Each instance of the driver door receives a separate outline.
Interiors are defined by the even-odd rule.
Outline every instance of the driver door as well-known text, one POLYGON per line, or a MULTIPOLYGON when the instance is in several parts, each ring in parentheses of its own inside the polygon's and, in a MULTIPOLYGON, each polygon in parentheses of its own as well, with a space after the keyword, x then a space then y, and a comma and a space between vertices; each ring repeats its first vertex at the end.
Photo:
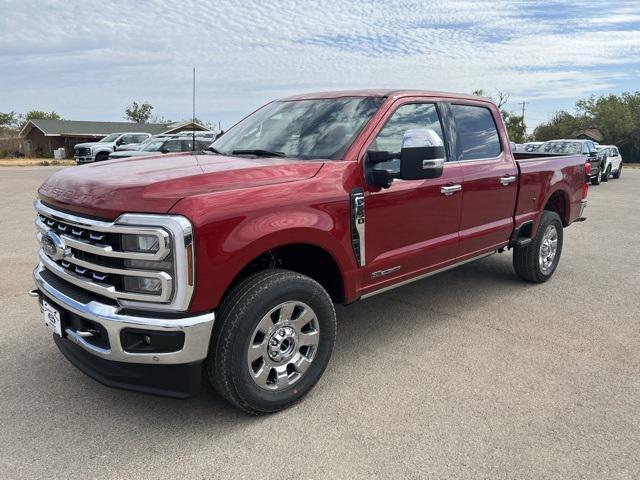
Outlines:
MULTIPOLYGON (((370 186, 365 187, 366 232, 365 237, 365 260, 363 284, 363 294, 382 288, 388 283, 411 278, 446 266, 454 262, 458 251, 460 218, 462 209, 462 192, 455 189, 464 181, 459 163, 445 163, 442 177, 423 180, 394 180, 390 188, 378 190, 370 186)), ((446 142, 438 107, 436 103, 408 99, 393 107, 386 120, 366 150, 400 151, 404 133, 411 129, 433 129, 446 142)), ((399 159, 377 165, 392 171, 399 171, 399 159)))

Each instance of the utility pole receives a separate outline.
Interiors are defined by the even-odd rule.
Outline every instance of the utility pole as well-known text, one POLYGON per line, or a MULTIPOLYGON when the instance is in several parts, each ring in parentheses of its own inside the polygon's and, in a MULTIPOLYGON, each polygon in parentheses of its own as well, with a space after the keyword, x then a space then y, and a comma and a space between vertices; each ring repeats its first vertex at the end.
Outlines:
POLYGON ((192 104, 192 151, 195 151, 195 119, 196 99, 196 95, 195 91, 196 85, 196 69, 197 68, 193 67, 193 87, 192 91, 193 95, 192 99, 193 103, 192 104))
POLYGON ((522 116, 524 122, 525 106, 526 104, 531 103, 523 100, 521 103, 522 105, 522 116))

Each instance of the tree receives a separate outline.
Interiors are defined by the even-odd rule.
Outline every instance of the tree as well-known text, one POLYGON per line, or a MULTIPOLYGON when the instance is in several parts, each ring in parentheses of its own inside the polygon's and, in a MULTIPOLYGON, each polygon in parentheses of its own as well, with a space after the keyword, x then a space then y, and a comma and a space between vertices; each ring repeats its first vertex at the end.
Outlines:
POLYGON ((48 120, 62 120, 62 118, 57 112, 53 111, 49 112, 38 110, 32 110, 22 114, 18 115, 18 124, 19 122, 18 130, 21 130, 24 126, 29 120, 43 119, 48 120))
POLYGON ((527 128, 523 116, 507 112, 503 110, 501 111, 506 127, 508 134, 510 140, 516 143, 523 143, 528 141, 529 137, 526 132, 527 128))
POLYGON ((12 111, 7 113, 0 112, 0 136, 9 135, 7 136, 12 136, 16 134, 18 123, 18 115, 12 111))
POLYGON ((150 118, 154 107, 147 103, 138 104, 135 100, 130 106, 126 108, 125 113, 125 118, 132 122, 141 123, 146 123, 150 118))

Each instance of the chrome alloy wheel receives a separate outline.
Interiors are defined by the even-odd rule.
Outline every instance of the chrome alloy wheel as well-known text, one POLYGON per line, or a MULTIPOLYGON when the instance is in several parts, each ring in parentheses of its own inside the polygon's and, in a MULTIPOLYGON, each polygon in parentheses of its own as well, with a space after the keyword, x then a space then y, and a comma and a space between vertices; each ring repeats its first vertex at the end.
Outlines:
POLYGON ((251 337, 247 353, 247 361, 250 375, 255 383, 260 387, 267 390, 281 390, 295 383, 302 377, 313 361, 317 351, 319 340, 319 323, 314 311, 307 304, 297 301, 289 301, 280 304, 271 310, 260 320, 251 337))
POLYGON ((555 225, 551 224, 547 228, 544 233, 540 247, 539 256, 539 266, 543 274, 547 275, 551 273, 556 255, 557 251, 558 237, 558 233, 555 225))

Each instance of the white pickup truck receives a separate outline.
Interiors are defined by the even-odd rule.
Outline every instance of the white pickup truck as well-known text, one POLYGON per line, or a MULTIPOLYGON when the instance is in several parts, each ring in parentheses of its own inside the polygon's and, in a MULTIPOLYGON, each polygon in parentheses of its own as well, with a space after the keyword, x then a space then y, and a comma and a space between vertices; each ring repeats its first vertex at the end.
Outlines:
POLYGON ((114 152, 118 146, 129 144, 139 143, 149 138, 152 134, 141 132, 128 132, 124 133, 113 133, 108 135, 98 142, 88 142, 74 145, 74 158, 77 164, 81 164, 107 160, 110 153, 114 152))

